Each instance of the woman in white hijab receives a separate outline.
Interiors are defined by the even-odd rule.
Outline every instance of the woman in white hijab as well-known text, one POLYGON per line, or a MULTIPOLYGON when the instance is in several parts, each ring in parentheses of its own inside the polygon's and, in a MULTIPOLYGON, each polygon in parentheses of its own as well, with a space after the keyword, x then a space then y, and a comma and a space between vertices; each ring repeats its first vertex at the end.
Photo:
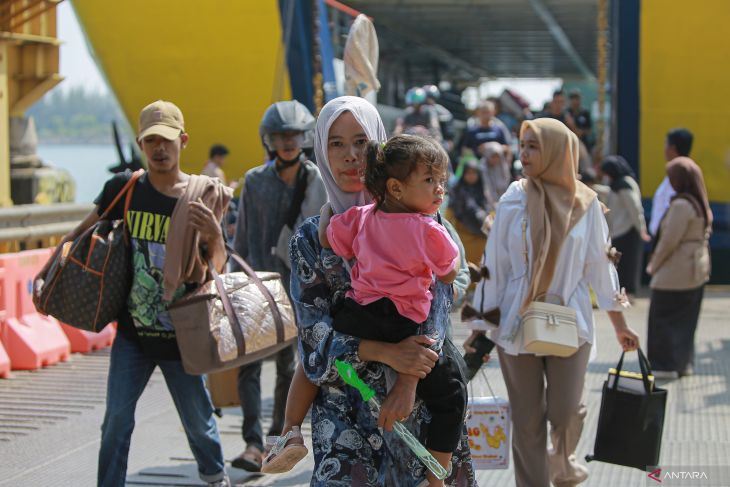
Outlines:
POLYGON ((483 158, 485 175, 484 180, 485 190, 490 206, 489 211, 495 210, 497 203, 509 186, 512 180, 510 168, 505 156, 504 147, 499 142, 488 142, 482 145, 484 154, 483 158))
MULTIPOLYGON (((396 344, 371 341, 337 333, 332 328, 331 309, 340 304, 349 285, 350 277, 347 263, 329 249, 323 249, 318 241, 318 216, 306 220, 298 229, 290 244, 292 266, 291 297, 297 314, 300 358, 306 378, 321 388, 312 407, 312 438, 315 465, 311 486, 352 485, 420 486, 425 478, 425 468, 399 438, 390 430, 394 421, 408 417, 404 422, 410 431, 422 438, 431 416, 414 396, 403 394, 395 372, 423 377, 430 370, 439 355, 424 345, 451 355, 459 355, 450 340, 445 338, 452 292, 449 286, 436 284, 430 315, 424 326, 424 335, 410 337, 396 344), (336 359, 353 365, 360 375, 375 391, 382 404, 380 416, 369 408, 355 389, 343 384, 334 365, 336 359)), ((365 148, 369 140, 385 141, 386 134, 377 110, 364 99, 348 96, 332 100, 321 110, 315 131, 315 153, 333 211, 339 213, 354 205, 362 205, 371 201, 362 181, 365 148)), ((452 471, 445 483, 451 486, 476 486, 465 429, 462 440, 452 458, 452 471)))

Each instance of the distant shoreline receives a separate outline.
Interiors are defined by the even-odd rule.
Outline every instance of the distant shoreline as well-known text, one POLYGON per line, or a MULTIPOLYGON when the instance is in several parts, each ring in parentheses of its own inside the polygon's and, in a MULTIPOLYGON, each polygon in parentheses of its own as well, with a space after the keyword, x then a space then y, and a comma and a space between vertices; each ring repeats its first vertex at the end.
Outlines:
MULTIPOLYGON (((67 137, 59 136, 39 135, 38 140, 38 145, 114 145, 113 135, 110 132, 109 135, 88 137, 67 137)), ((123 137, 122 142, 122 146, 126 146, 130 143, 123 137)))

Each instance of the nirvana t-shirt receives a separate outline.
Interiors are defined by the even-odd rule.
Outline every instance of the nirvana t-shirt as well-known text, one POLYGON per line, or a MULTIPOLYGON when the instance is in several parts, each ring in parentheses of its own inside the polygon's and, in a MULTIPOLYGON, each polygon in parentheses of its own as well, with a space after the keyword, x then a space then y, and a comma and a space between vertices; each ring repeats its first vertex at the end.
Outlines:
MULTIPOLYGON (((146 355, 155 359, 180 359, 174 329, 167 308, 167 304, 163 302, 163 273, 167 235, 171 218, 177 199, 163 194, 156 190, 145 173, 135 185, 126 220, 131 239, 133 280, 127 305, 128 312, 119 318, 119 333, 140 343, 146 355)), ((104 211, 131 177, 130 171, 116 175, 108 181, 94 202, 98 205, 100 215, 104 211)), ((124 196, 110 213, 109 219, 114 220, 122 219, 124 208, 124 196)), ((184 285, 176 290, 173 301, 185 294, 188 288, 184 285)))

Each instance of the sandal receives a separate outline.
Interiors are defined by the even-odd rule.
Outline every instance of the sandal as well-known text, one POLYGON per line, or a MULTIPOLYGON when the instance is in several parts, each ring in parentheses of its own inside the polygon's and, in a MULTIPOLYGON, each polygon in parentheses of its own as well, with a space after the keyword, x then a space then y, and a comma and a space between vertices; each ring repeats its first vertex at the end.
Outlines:
POLYGON ((245 470, 249 472, 260 472, 262 466, 263 452, 254 446, 248 446, 243 453, 242 453, 231 462, 231 465, 236 468, 245 470))
POLYGON ((267 437, 267 444, 271 445, 270 452, 263 461, 261 473, 282 473, 290 471, 299 461, 307 455, 308 450, 304 443, 303 437, 298 426, 293 426, 291 430, 282 436, 267 437), (302 443, 288 443, 293 439, 299 439, 302 443))

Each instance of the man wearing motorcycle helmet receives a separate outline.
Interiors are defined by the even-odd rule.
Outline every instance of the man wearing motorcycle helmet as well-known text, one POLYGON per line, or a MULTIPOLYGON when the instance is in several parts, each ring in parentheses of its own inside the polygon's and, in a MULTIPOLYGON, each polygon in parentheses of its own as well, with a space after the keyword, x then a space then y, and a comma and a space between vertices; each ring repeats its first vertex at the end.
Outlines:
POLYGON ((406 92, 405 99, 407 106, 402 117, 397 119, 395 128, 393 134, 398 135, 405 133, 409 133, 419 135, 429 135, 441 143, 442 135, 436 111, 427 103, 427 95, 425 90, 420 87, 413 87, 406 92))
POLYGON ((454 115, 448 109, 439 103, 441 95, 439 88, 435 85, 431 84, 432 85, 425 85, 423 88, 426 93, 426 103, 436 112, 443 139, 443 145, 447 151, 451 151, 453 147, 453 141, 454 137, 453 128, 454 115))
MULTIPOLYGON (((240 199, 234 248, 257 271, 278 271, 288 294, 290 278, 288 242, 295 228, 305 219, 319 213, 321 207, 327 200, 326 192, 317 166, 306 157, 305 150, 312 147, 315 119, 306 107, 297 101, 281 101, 270 106, 263 115, 259 129, 260 136, 270 161, 246 172, 240 199)), ((248 447, 231 463, 234 467, 256 472, 260 470, 264 450, 261 420, 261 388, 260 379, 262 362, 258 361, 241 367, 238 376, 238 388, 243 414, 242 436, 248 447)), ((276 355, 277 376, 274 394, 274 405, 269 436, 281 435, 287 395, 295 365, 295 350, 292 346, 284 349, 276 355)))

